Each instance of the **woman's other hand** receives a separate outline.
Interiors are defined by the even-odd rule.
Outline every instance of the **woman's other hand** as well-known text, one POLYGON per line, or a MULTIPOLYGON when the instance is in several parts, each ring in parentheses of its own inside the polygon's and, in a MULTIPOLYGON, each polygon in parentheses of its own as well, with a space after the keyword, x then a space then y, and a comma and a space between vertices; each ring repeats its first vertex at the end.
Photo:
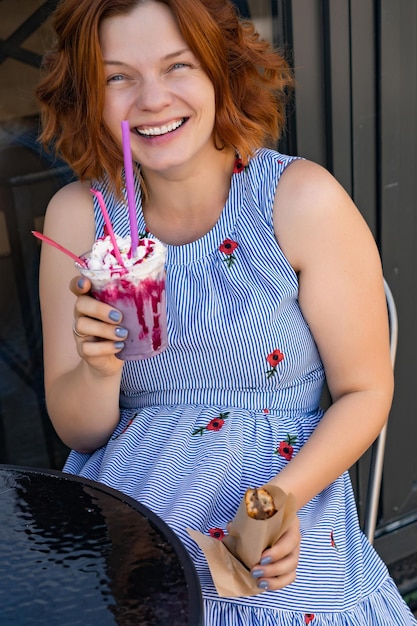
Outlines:
POLYGON ((272 547, 264 551, 261 559, 259 563, 252 567, 251 572, 252 576, 258 580, 258 587, 265 590, 278 590, 294 582, 299 559, 301 535, 300 536, 299 520, 297 515, 288 529, 272 547))

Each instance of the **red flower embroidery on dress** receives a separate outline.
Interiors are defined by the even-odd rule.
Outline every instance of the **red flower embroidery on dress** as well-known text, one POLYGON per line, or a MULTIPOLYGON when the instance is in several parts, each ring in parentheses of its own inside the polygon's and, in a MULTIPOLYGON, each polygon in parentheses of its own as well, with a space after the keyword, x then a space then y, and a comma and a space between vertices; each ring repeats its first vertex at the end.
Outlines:
POLYGON ((229 416, 229 411, 224 413, 220 413, 219 417, 214 418, 205 426, 197 428, 193 431, 192 435, 203 435, 205 431, 220 431, 223 426, 225 421, 229 416))
POLYGON ((225 239, 223 243, 221 244, 219 248, 220 252, 221 252, 227 255, 233 254, 233 253, 238 246, 237 242, 234 241, 230 239, 225 239))
POLYGON ((225 535, 224 531, 220 528, 211 528, 213 529, 209 529, 209 532, 210 536, 216 539, 221 540, 223 539, 225 535))
POLYGON ((269 378, 275 375, 278 364, 284 359, 284 355, 280 350, 276 349, 274 351, 269 354, 266 358, 267 362, 268 362, 272 369, 271 369, 266 372, 267 378, 269 378))
POLYGON ((305 624, 309 624, 315 619, 315 615, 310 613, 306 613, 305 616, 305 624))
POLYGON ((284 457, 289 462, 292 458, 294 453, 294 449, 292 444, 296 443, 298 437, 287 434, 286 440, 281 441, 274 454, 278 454, 284 457))
POLYGON ((219 431, 222 427, 224 424, 224 419, 222 418, 213 418, 206 427, 207 430, 219 431))
POLYGON ((264 414, 269 414, 269 410, 268 408, 264 408, 263 411, 264 414))
POLYGON ((238 156, 235 160, 233 172, 233 174, 240 173, 244 171, 245 171, 248 166, 244 164, 243 160, 239 157, 238 156))
POLYGON ((236 249, 238 247, 238 243, 230 239, 225 239, 221 245, 219 246, 219 250, 221 253, 226 255, 225 261, 229 268, 232 266, 235 260, 233 253, 236 249))

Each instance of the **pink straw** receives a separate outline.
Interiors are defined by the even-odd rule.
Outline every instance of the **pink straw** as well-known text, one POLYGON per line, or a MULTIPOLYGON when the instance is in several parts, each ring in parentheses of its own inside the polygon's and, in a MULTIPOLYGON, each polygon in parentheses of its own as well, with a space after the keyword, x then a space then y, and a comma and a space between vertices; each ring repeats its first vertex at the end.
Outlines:
POLYGON ((88 267, 85 261, 61 245, 40 232, 35 231, 31 231, 33 235, 44 242, 49 244, 69 256, 82 267, 88 267))
POLYGON ((133 258, 135 257, 138 244, 138 230, 136 214, 136 208, 133 173, 132 158, 130 139, 130 129, 127 120, 121 121, 122 133, 123 152, 124 158, 125 174, 127 195, 129 215, 131 236, 131 254, 133 258))
POLYGON ((90 189, 91 193, 96 196, 98 201, 104 218, 108 233, 109 233, 114 249, 114 253, 117 260, 120 266, 124 268, 125 267, 117 244, 114 231, 106 208, 103 197, 100 191, 94 189, 90 189))

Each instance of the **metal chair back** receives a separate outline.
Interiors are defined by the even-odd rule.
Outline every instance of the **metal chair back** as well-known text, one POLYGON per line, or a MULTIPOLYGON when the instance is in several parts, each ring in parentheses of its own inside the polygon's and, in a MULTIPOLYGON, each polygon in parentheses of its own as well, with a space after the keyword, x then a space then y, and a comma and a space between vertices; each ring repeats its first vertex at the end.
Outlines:
MULTIPOLYGON (((367 494, 364 511, 364 521, 363 530, 369 541, 373 544, 377 521, 382 479, 388 424, 386 424, 381 431, 372 448, 367 494)), ((394 370, 398 340, 398 319, 395 301, 388 284, 384 279, 384 285, 388 311, 390 328, 390 350, 392 366, 394 370)))

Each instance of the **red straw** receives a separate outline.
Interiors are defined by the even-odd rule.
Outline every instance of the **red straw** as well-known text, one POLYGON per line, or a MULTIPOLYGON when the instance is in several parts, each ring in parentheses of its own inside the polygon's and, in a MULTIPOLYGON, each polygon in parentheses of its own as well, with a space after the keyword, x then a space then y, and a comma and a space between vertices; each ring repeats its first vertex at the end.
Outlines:
POLYGON ((117 260, 120 266, 124 268, 125 267, 117 244, 114 232, 101 192, 90 188, 91 193, 96 196, 100 206, 105 222, 107 229, 114 247, 114 253, 117 260))
POLYGON ((35 231, 31 231, 34 236, 39 239, 46 243, 47 243, 61 251, 69 256, 82 267, 87 267, 86 262, 81 258, 76 255, 60 244, 51 239, 45 235, 39 232, 35 231))
POLYGON ((125 120, 121 122, 122 132, 122 137, 124 161, 127 196, 130 225, 131 239, 131 254, 133 258, 135 257, 138 244, 138 230, 136 214, 136 208, 133 173, 132 158, 130 139, 130 130, 128 122, 125 120))

